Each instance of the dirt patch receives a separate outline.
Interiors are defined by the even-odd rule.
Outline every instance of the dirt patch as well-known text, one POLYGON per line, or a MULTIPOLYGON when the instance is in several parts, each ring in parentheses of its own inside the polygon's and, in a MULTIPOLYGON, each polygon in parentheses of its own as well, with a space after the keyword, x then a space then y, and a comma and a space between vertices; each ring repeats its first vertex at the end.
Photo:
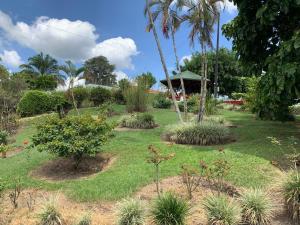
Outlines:
POLYGON ((60 158, 50 161, 39 167, 30 173, 30 175, 36 178, 49 181, 56 181, 69 180, 86 178, 94 174, 107 170, 115 161, 117 157, 107 154, 99 154, 94 157, 85 157, 82 161, 77 169, 75 169, 74 164, 74 160, 67 158, 60 158))
MULTIPOLYGON (((64 225, 71 225, 76 224, 81 217, 87 213, 91 214, 92 220, 92 225, 111 225, 116 224, 116 206, 117 202, 110 202, 82 203, 73 201, 68 198, 61 192, 50 192, 35 189, 25 190, 21 193, 18 209, 17 207, 14 211, 9 201, 8 194, 7 192, 3 201, 0 201, 0 225, 33 225, 38 224, 39 220, 37 216, 45 204, 50 199, 55 199, 55 204, 63 217, 64 225), (28 210, 27 203, 30 195, 31 195, 35 203, 32 211, 28 210)), ((190 202, 192 209, 187 221, 187 225, 206 225, 207 223, 205 212, 202 205, 204 199, 211 194, 216 194, 216 191, 208 187, 204 182, 193 194, 193 198, 190 202)), ((276 190, 268 189, 267 192, 271 194, 271 198, 278 207, 275 213, 274 212, 275 217, 271 223, 273 225, 290 225, 283 207, 282 197, 276 190)), ((164 192, 171 192, 175 193, 183 198, 187 199, 187 193, 179 175, 162 180, 161 185, 164 192)), ((151 205, 151 201, 157 196, 155 183, 152 183, 140 189, 134 196, 144 201, 148 209, 151 205)), ((149 225, 151 218, 148 218, 146 224, 149 225)))

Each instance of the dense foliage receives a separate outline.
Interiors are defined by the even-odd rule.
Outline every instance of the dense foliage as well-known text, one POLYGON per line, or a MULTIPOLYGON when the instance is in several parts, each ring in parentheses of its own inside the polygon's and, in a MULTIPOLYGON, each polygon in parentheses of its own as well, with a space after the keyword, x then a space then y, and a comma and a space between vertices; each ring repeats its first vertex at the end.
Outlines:
POLYGON ((136 77, 136 79, 138 83, 143 83, 141 84, 145 85, 146 89, 150 89, 156 82, 156 80, 152 73, 148 72, 146 73, 144 73, 136 77))
POLYGON ((91 89, 90 98, 91 101, 93 102, 94 106, 98 106, 103 103, 111 100, 112 96, 112 95, 111 91, 105 88, 100 87, 96 87, 91 89))
POLYGON ((105 118, 100 116, 96 119, 91 116, 84 115, 86 116, 70 116, 60 119, 54 116, 49 117, 37 127, 37 133, 32 138, 33 146, 37 147, 38 151, 46 151, 61 157, 72 157, 76 163, 75 166, 77 167, 84 156, 94 156, 101 151, 101 146, 106 143, 110 135, 112 127, 106 120, 105 118))
MULTIPOLYGON (((79 109, 81 107, 84 100, 89 99, 90 95, 90 93, 89 89, 82 87, 74 87, 76 88, 72 88, 72 90, 76 104, 76 105, 79 109)), ((71 102, 72 99, 72 94, 70 90, 68 92, 68 97, 71 102)))
POLYGON ((154 97, 153 103, 152 103, 154 108, 162 108, 167 109, 171 107, 172 103, 172 102, 165 94, 161 93, 160 93, 154 97))
MULTIPOLYGON (((219 57, 218 55, 219 65, 218 82, 219 90, 219 94, 231 96, 232 92, 243 92, 245 87, 244 86, 243 78, 242 77, 247 75, 242 69, 235 55, 235 53, 225 48, 221 48, 219 51, 219 57)), ((203 58, 202 54, 198 53, 192 55, 191 60, 184 60, 184 65, 181 67, 182 71, 188 70, 197 74, 201 75, 201 71, 203 58)), ((216 56, 215 51, 211 51, 207 53, 208 67, 208 78, 211 82, 208 86, 208 92, 213 94, 213 84, 215 73, 215 68, 216 56)))
POLYGON ((124 93, 126 104, 126 108, 128 112, 144 112, 147 110, 148 98, 148 97, 145 91, 146 91, 146 89, 144 85, 140 83, 139 82, 137 86, 132 85, 125 90, 124 93))
POLYGON ((257 106, 256 113, 262 118, 276 120, 285 120, 290 119, 288 107, 292 105, 293 101, 298 95, 300 88, 300 36, 299 25, 300 16, 299 12, 300 8, 300 2, 296 0, 280 1, 282 0, 271 0, 263 1, 257 0, 249 2, 249 0, 232 0, 238 6, 238 16, 228 24, 222 28, 227 38, 233 39, 233 48, 237 53, 241 62, 247 69, 250 73, 260 75, 264 71, 259 82, 258 94, 259 102, 257 106))
POLYGON ((97 84, 102 85, 111 86, 116 84, 116 76, 113 72, 115 68, 115 66, 110 64, 106 57, 102 56, 97 56, 99 57, 95 57, 88 60, 84 63, 85 73, 84 71, 84 76, 86 79, 87 83, 97 84))
POLYGON ((144 114, 135 114, 127 116, 122 117, 120 125, 123 127, 133 128, 138 129, 150 129, 155 127, 156 126, 153 115, 146 113, 142 113, 144 114))

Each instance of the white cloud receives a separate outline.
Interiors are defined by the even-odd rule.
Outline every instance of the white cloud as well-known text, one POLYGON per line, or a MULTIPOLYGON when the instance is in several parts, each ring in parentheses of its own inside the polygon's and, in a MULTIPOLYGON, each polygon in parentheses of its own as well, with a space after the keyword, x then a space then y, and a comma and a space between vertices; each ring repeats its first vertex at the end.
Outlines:
POLYGON ((133 68, 132 61, 132 57, 138 54, 137 48, 134 41, 132 39, 119 37, 106 40, 102 42, 97 42, 98 36, 95 26, 88 22, 79 20, 73 21, 66 19, 59 19, 44 17, 39 17, 31 25, 24 22, 18 22, 14 23, 11 18, 0 10, 0 27, 5 33, 8 38, 15 41, 24 46, 32 49, 38 52, 44 52, 60 59, 69 59, 77 61, 85 60, 93 56, 102 55, 106 56, 112 64, 115 64, 118 69, 129 68, 129 69, 133 68))
POLYGON ((4 50, 4 51, 1 55, 0 53, 0 57, 2 61, 2 62, 8 66, 11 66, 16 68, 17 67, 23 63, 23 62, 21 58, 17 52, 13 50, 11 51, 4 50))
POLYGON ((227 1, 229 0, 225 0, 224 3, 221 3, 221 9, 223 9, 229 13, 229 14, 233 14, 237 12, 237 6, 233 4, 235 3, 231 2, 227 1))
POLYGON ((188 61, 191 60, 192 56, 193 55, 185 55, 187 56, 183 56, 181 59, 179 63, 181 64, 179 65, 184 65, 185 61, 188 60, 188 61))
POLYGON ((114 73, 116 76, 117 81, 120 81, 122 79, 128 79, 129 81, 129 78, 127 74, 122 71, 115 71, 114 73))

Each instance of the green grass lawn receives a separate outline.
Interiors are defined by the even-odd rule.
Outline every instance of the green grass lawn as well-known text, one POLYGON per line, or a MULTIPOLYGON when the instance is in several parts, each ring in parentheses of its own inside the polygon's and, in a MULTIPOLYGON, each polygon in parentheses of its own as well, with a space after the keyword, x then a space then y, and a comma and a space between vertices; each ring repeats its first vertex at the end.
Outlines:
MULTIPOLYGON (((151 143, 166 153, 174 152, 176 154, 175 158, 162 164, 162 176, 164 177, 176 175, 180 173, 180 166, 185 163, 189 164, 198 165, 199 160, 205 160, 209 163, 218 157, 218 146, 213 146, 205 147, 176 145, 169 147, 161 140, 160 136, 165 126, 176 122, 177 118, 175 113, 169 110, 155 110, 151 111, 160 127, 152 130, 119 132, 115 130, 115 136, 108 144, 103 147, 103 151, 113 154, 117 157, 117 160, 109 170, 87 179, 59 182, 47 182, 31 178, 28 174, 35 168, 53 157, 45 153, 40 153, 34 150, 29 151, 25 151, 11 158, 5 159, 0 159, 0 177, 11 184, 14 178, 20 177, 24 183, 24 187, 32 187, 43 188, 49 190, 62 190, 69 196, 74 199, 80 201, 115 200, 131 195, 141 187, 153 181, 153 166, 145 162, 148 155, 147 148, 151 143)), ((263 186, 271 183, 273 179, 276 175, 277 169, 270 164, 270 160, 283 160, 285 152, 269 143, 266 137, 271 136, 275 136, 283 139, 290 136, 299 136, 299 131, 293 122, 285 123, 256 120, 253 115, 247 113, 230 111, 221 111, 220 113, 238 127, 231 130, 238 141, 223 146, 226 150, 226 156, 232 167, 229 175, 227 179, 236 185, 245 187, 258 186, 263 186)), ((27 120, 24 124, 22 129, 16 137, 16 143, 13 145, 22 145, 23 140, 30 140, 31 135, 35 132, 35 123, 43 117, 31 120, 27 120)), ((97 108, 90 108, 88 109, 81 109, 82 113, 97 114, 97 108)), ((117 112, 124 112, 124 106, 115 106, 117 112)), ((115 116, 111 120, 117 120, 119 116, 115 116)))

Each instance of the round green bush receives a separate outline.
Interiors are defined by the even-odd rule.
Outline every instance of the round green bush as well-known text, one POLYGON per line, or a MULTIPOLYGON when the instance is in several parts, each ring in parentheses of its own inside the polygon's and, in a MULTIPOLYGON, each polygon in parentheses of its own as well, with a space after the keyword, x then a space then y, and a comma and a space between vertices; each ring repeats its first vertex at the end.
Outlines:
POLYGON ((234 200, 230 200, 225 196, 222 195, 218 196, 214 196, 214 195, 205 199, 204 204, 203 202, 204 207, 208 220, 208 224, 211 225, 216 225, 214 224, 223 225, 236 225, 240 224, 241 220, 241 211, 240 206, 233 201, 234 200))
POLYGON ((126 103, 124 94, 122 90, 121 89, 117 89, 112 91, 112 95, 113 101, 117 103, 118 104, 124 104, 126 103))
POLYGON ((173 102, 169 99, 163 94, 159 94, 155 96, 153 103, 153 107, 156 108, 162 108, 167 109, 171 107, 172 103, 173 102))
POLYGON ((27 91, 22 97, 19 102, 17 106, 17 110, 18 114, 23 117, 36 115, 48 112, 53 110, 53 103, 51 98, 49 94, 43 91, 31 90, 32 91, 27 91))
POLYGON ((112 95, 111 91, 105 88, 100 87, 96 87, 91 89, 90 100, 91 101, 94 103, 94 106, 98 106, 104 103, 105 102, 110 101, 112 97, 112 95))
MULTIPOLYGON (((90 92, 88 88, 80 87, 76 87, 72 89, 72 93, 73 92, 77 107, 79 108, 81 107, 84 100, 89 99, 90 95, 90 92)), ((68 97, 70 101, 74 101, 72 99, 72 94, 70 89, 68 92, 68 97)))
POLYGON ((171 193, 167 193, 159 198, 157 198, 151 211, 152 216, 155 223, 155 224, 160 225, 184 225, 185 221, 190 209, 187 202, 171 193))
POLYGON ((153 115, 146 113, 142 113, 144 114, 135 114, 127 116, 123 116, 120 123, 121 127, 126 127, 136 129, 150 129, 156 127, 156 126, 153 115))
POLYGON ((191 122, 187 123, 177 124, 167 126, 163 134, 164 138, 168 141, 174 142, 178 144, 204 145, 220 144, 224 144, 229 140, 230 136, 229 129, 224 125, 214 121, 204 121, 200 123, 191 122))

